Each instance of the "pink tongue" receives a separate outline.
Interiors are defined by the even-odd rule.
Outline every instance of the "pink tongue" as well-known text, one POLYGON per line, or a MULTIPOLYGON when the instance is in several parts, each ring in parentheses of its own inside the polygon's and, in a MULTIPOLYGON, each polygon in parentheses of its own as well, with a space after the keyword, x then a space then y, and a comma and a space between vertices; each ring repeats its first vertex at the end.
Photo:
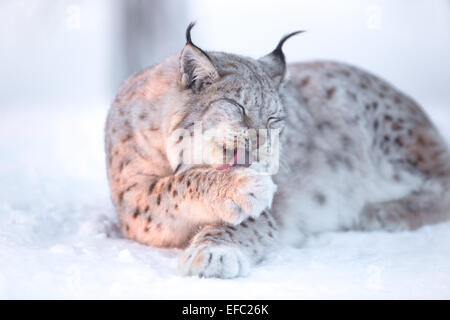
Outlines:
MULTIPOLYGON (((228 169, 233 166, 238 164, 238 158, 242 153, 243 151, 245 155, 245 152, 241 149, 237 149, 237 150, 230 162, 224 165, 217 168, 215 169, 220 170, 224 170, 228 169)), ((251 165, 249 164, 243 164, 243 166, 248 167, 251 165)))

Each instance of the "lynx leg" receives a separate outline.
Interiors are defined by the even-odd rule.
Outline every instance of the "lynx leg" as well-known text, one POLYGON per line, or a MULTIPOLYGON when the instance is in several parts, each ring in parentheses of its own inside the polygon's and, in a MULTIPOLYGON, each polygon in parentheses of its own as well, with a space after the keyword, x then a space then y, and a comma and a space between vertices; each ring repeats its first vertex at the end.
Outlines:
POLYGON ((120 218, 123 232, 125 236, 145 244, 163 247, 184 247, 199 225, 223 223, 238 224, 248 217, 257 217, 266 208, 270 207, 276 187, 272 180, 271 176, 261 175, 249 168, 239 168, 221 171, 209 166, 191 166, 180 172, 174 172, 163 165, 165 158, 158 162, 155 157, 164 153, 155 151, 152 158, 138 152, 139 148, 134 138, 130 135, 127 139, 111 145, 107 150, 108 154, 108 172, 112 197, 120 218))
POLYGON ((364 230, 385 230, 389 231, 410 230, 416 229, 427 224, 432 224, 444 221, 450 217, 450 191, 446 183, 439 186, 441 190, 422 190, 414 192, 402 198, 394 200, 379 203, 367 204, 363 209, 360 221, 360 228, 364 230))
POLYGON ((196 275, 204 277, 232 278, 246 275, 249 271, 249 267, 262 261, 266 255, 278 242, 278 227, 275 221, 268 211, 264 211, 258 219, 249 218, 240 224, 235 226, 230 225, 208 226, 204 227, 192 240, 189 246, 181 255, 179 259, 179 269, 183 275, 196 275))

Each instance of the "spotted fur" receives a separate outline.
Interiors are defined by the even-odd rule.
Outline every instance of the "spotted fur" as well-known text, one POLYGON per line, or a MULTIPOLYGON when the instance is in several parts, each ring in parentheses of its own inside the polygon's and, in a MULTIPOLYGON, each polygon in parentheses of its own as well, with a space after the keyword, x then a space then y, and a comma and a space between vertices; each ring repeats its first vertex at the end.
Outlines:
MULTIPOLYGON (((324 231, 358 229, 371 230, 397 230, 412 229, 447 219, 450 211, 450 156, 445 143, 420 107, 411 99, 381 79, 362 70, 345 64, 332 62, 315 62, 286 65, 281 49, 285 37, 273 52, 258 60, 226 53, 204 51, 193 44, 190 37, 191 24, 187 31, 187 44, 181 53, 134 75, 121 86, 109 112, 106 125, 106 146, 107 168, 112 198, 121 221, 122 231, 129 238, 152 246, 185 248, 178 263, 183 274, 210 277, 234 277, 247 274, 251 265, 259 262, 281 241, 300 246, 308 235, 324 231), (183 137, 172 138, 174 132, 181 128, 193 132, 195 122, 202 121, 204 130, 223 124, 230 135, 223 139, 236 138, 242 128, 267 128, 275 117, 281 132, 282 152, 280 170, 274 176, 261 175, 250 166, 221 170, 206 164, 189 165, 183 162, 183 137)), ((222 150, 222 146, 213 140, 214 148, 222 150)))

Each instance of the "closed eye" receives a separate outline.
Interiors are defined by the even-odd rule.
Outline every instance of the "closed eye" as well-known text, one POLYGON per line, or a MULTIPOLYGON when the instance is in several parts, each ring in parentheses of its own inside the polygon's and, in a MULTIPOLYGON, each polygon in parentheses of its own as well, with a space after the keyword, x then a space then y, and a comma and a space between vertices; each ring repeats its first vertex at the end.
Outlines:
POLYGON ((244 107, 240 104, 234 100, 227 98, 221 98, 224 100, 236 106, 240 109, 244 116, 246 116, 246 112, 244 107))
POLYGON ((284 118, 278 117, 269 117, 267 121, 266 126, 267 128, 272 127, 273 127, 275 123, 276 124, 284 120, 284 118))

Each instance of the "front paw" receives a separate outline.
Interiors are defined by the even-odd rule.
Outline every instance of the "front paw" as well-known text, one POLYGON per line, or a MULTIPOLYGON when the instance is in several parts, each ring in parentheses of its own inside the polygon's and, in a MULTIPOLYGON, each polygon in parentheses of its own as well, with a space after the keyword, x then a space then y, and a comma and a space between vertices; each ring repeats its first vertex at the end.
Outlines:
POLYGON ((249 217, 257 218, 263 211, 271 206, 274 194, 276 190, 276 186, 273 182, 271 176, 258 173, 254 170, 249 168, 241 168, 239 169, 234 169, 233 176, 234 174, 233 186, 227 191, 226 196, 227 198, 224 203, 228 210, 228 214, 224 212, 224 220, 230 223, 237 224, 249 217))
POLYGON ((178 265, 180 271, 183 275, 190 276, 197 275, 200 277, 212 278, 210 277, 223 278, 234 278, 248 274, 249 267, 250 265, 248 260, 244 255, 241 250, 233 246, 209 244, 200 244, 202 245, 187 248, 180 256, 178 265))

